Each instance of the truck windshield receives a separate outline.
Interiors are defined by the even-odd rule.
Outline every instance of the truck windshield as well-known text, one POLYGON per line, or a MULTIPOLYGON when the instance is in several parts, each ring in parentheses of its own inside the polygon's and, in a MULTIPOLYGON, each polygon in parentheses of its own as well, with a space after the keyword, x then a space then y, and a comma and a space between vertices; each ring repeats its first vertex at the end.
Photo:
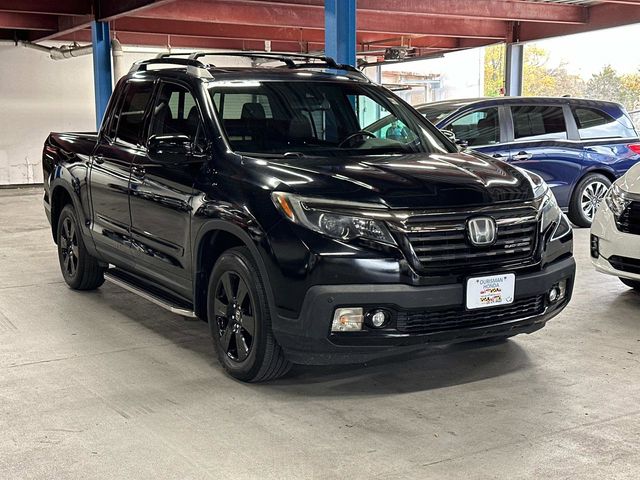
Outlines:
POLYGON ((390 93, 378 86, 345 82, 261 81, 215 82, 210 88, 211 97, 231 148, 238 153, 251 155, 334 156, 422 153, 447 153, 457 151, 454 146, 437 134, 436 130, 390 93), (383 126, 379 120, 383 118, 387 119, 383 126))

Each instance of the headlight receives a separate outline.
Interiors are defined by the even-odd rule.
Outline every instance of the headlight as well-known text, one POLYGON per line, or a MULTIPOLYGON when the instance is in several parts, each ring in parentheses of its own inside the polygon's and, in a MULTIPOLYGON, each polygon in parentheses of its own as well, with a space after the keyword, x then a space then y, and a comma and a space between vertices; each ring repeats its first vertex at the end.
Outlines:
POLYGON ((627 207, 630 203, 630 200, 626 197, 624 192, 618 185, 614 183, 605 196, 605 200, 607 204, 614 214, 616 218, 619 218, 624 212, 627 207))
MULTIPOLYGON (((563 237, 573 230, 567 218, 558 205, 554 194, 547 185, 542 201, 541 199, 541 231, 546 232, 548 228, 553 228, 554 230, 550 238, 550 241, 556 240, 563 237)), ((543 180, 544 185, 546 185, 543 180)))
POLYGON ((295 223, 327 236, 346 241, 356 238, 363 238, 389 244, 396 244, 384 222, 360 216, 354 216, 333 211, 332 209, 341 207, 339 202, 329 202, 325 200, 320 201, 292 194, 280 192, 273 192, 271 198, 278 209, 286 218, 295 223))

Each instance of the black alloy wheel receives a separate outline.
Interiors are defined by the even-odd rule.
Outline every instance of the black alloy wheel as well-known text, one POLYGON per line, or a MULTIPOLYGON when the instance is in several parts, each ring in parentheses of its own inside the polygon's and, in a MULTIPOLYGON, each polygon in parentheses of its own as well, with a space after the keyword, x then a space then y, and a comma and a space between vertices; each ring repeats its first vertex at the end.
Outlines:
POLYGON ((262 382, 281 377, 290 369, 291 365, 272 333, 270 309, 267 299, 267 291, 260 271, 250 251, 245 247, 234 247, 224 252, 217 260, 210 275, 208 291, 207 313, 212 339, 219 361, 229 375, 239 380, 247 382, 262 382))
POLYGON ((244 280, 236 272, 225 271, 218 281, 215 292, 214 308, 218 330, 218 339, 221 349, 232 361, 239 362, 246 360, 254 343, 255 329, 255 303, 244 280))
POLYGON ((60 243, 61 267, 63 268, 63 272, 66 276, 73 277, 77 274, 78 266, 79 249, 78 242, 78 236, 76 228, 75 219, 70 216, 66 216, 62 222, 62 230, 60 234, 60 243))
POLYGON ((68 204, 64 206, 58 219, 57 230, 57 240, 58 254, 61 272, 65 281, 72 289, 81 290, 94 290, 104 283, 104 269, 94 257, 86 249, 75 211, 72 205, 68 204))

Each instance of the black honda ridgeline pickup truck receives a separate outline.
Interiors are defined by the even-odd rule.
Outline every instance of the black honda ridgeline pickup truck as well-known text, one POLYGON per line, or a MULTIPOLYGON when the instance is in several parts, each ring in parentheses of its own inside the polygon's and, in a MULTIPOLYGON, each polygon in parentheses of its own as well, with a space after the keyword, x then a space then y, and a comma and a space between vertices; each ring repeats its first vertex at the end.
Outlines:
POLYGON ((292 363, 314 364, 354 363, 418 348, 428 344, 504 338, 540 329, 569 303, 575 278, 571 228, 544 181, 538 176, 484 155, 460 150, 411 107, 384 87, 370 83, 358 70, 324 57, 244 52, 231 54, 261 60, 262 68, 224 68, 203 62, 204 54, 162 56, 135 64, 129 74, 118 82, 98 133, 52 133, 43 148, 44 200, 65 281, 74 290, 95 290, 107 279, 179 314, 208 321, 220 362, 229 374, 244 381, 265 381, 284 375, 292 363), (369 127, 385 116, 391 118, 380 131, 369 127))

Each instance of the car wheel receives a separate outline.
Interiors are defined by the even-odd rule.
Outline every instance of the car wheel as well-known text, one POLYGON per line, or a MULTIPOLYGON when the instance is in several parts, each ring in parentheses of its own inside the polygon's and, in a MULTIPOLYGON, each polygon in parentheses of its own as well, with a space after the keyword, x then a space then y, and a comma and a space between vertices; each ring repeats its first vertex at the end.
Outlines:
POLYGON ((594 173, 589 173, 577 185, 570 202, 568 215, 571 221, 576 225, 582 227, 589 227, 593 221, 597 208, 604 199, 606 193, 611 185, 611 181, 605 175, 594 173))
POLYGON ((57 228, 57 244, 59 261, 64 281, 74 290, 94 290, 104 283, 103 269, 95 258, 91 256, 85 247, 76 214, 72 205, 66 205, 59 216, 57 228))
POLYGON ((252 382, 268 381, 282 376, 287 373, 291 365, 273 336, 266 292, 260 273, 248 249, 244 247, 237 247, 224 252, 216 263, 210 277, 208 292, 208 319, 213 342, 220 362, 231 376, 241 381, 252 382))
POLYGON ((640 281, 619 277, 623 284, 624 284, 629 287, 634 289, 639 292, 640 292, 640 281))

